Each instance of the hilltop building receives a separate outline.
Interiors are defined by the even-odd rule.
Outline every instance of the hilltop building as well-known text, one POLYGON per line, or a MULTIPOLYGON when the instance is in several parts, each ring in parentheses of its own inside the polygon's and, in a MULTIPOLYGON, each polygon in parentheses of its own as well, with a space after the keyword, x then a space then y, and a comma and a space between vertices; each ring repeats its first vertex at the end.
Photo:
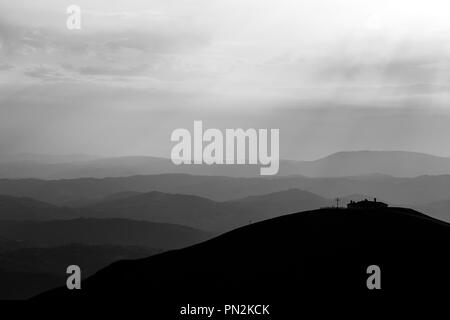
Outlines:
POLYGON ((365 200, 354 202, 356 201, 349 201, 351 202, 347 204, 347 208, 351 209, 368 208, 384 208, 388 207, 388 204, 382 202, 378 202, 376 198, 372 201, 365 199, 365 200))

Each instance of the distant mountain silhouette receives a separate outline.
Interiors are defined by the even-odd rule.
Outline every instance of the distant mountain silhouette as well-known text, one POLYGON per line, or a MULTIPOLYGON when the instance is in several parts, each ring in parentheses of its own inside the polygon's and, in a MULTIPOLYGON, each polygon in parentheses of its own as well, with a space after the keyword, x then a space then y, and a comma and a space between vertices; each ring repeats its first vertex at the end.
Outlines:
POLYGON ((191 228, 172 224, 155 223, 122 219, 75 219, 73 220, 47 221, 1 221, 0 226, 0 236, 13 240, 25 241, 35 246, 61 246, 76 243, 94 245, 111 245, 144 246, 159 249, 170 249, 179 248, 194 244, 211 238, 212 234, 191 228))
POLYGON ((185 249, 167 252, 146 259, 117 262, 99 272, 82 283, 82 290, 69 290, 62 288, 50 291, 37 297, 38 301, 66 299, 72 303, 78 300, 130 303, 137 307, 142 306, 152 311, 152 315, 159 311, 166 315, 176 315, 178 306, 190 303, 201 304, 246 303, 268 303, 272 305, 272 318, 289 311, 297 315, 302 313, 303 306, 314 300, 321 305, 328 305, 329 301, 338 301, 353 303, 369 298, 376 305, 377 298, 390 297, 397 300, 409 296, 425 298, 447 292, 450 284, 450 258, 447 252, 450 239, 450 225, 409 209, 399 208, 379 209, 323 209, 284 216, 243 227, 206 242, 185 249), (366 286, 367 275, 366 270, 371 264, 381 267, 381 290, 368 290, 366 286))
POLYGON ((226 202, 226 204, 231 205, 232 210, 236 210, 238 215, 242 215, 254 222, 279 216, 282 214, 286 214, 301 211, 310 210, 332 205, 334 201, 310 192, 294 188, 281 191, 262 195, 252 196, 226 202))
POLYGON ((227 216, 226 207, 220 203, 204 198, 190 195, 172 194, 163 193, 154 191, 123 198, 120 197, 115 200, 108 200, 83 208, 82 212, 86 213, 86 217, 105 218, 122 218, 170 223, 194 227, 204 230, 211 230, 216 229, 223 224, 227 216))
POLYGON ((259 175, 259 167, 256 165, 249 166, 231 165, 224 166, 218 165, 178 166, 172 163, 171 159, 146 156, 127 156, 125 157, 105 158, 83 161, 69 161, 64 163, 58 162, 43 163, 38 161, 10 162, 0 162, 0 178, 18 179, 23 178, 56 179, 71 179, 85 177, 105 178, 106 177, 121 177, 133 175, 142 175, 176 173, 206 175, 232 176, 239 177, 254 177, 259 175))
POLYGON ((360 201, 366 199, 373 199, 374 197, 374 196, 363 194, 352 194, 348 195, 342 196, 339 197, 342 204, 346 204, 351 201, 356 201, 354 202, 360 201))
POLYGON ((442 200, 444 201, 439 201, 425 204, 421 205, 414 206, 414 208, 418 210, 436 218, 450 223, 450 200, 442 200))
POLYGON ((65 201, 64 204, 65 206, 73 208, 77 208, 84 207, 95 204, 110 201, 116 201, 114 200, 129 198, 127 197, 138 195, 143 193, 145 192, 133 191, 121 191, 111 194, 109 194, 103 197, 99 198, 90 198, 74 199, 69 201, 65 201))
POLYGON ((332 154, 324 158, 313 161, 308 161, 298 162, 291 166, 296 167, 298 174, 313 177, 339 177, 380 174, 401 177, 414 177, 422 175, 435 175, 450 174, 450 158, 439 157, 423 153, 400 151, 345 151, 332 154))
POLYGON ((118 218, 177 224, 210 231, 219 232, 232 229, 250 223, 292 212, 317 208, 330 205, 332 201, 306 191, 291 189, 271 194, 250 197, 234 201, 224 202, 217 202, 206 198, 190 195, 164 193, 155 191, 146 193, 142 193, 134 191, 127 191, 115 193, 89 205, 76 208, 61 208, 28 198, 18 198, 7 196, 0 196, 0 205, 8 203, 4 198, 13 203, 28 204, 17 208, 11 205, 3 205, 3 220, 43 220, 44 217, 48 219, 75 218, 81 217, 90 218, 118 218))
POLYGON ((307 210, 329 205, 331 201, 311 193, 296 189, 293 189, 266 195, 256 196, 229 202, 217 202, 197 196, 156 192, 145 193, 136 195, 132 192, 130 197, 119 197, 115 200, 108 200, 82 208, 80 212, 85 213, 86 217, 105 218, 122 218, 179 224, 204 230, 219 231, 229 230, 246 224, 301 210, 307 210))
POLYGON ((113 201, 125 199, 133 196, 137 196, 141 194, 142 194, 142 192, 134 191, 121 191, 123 192, 119 192, 112 194, 108 195, 102 199, 102 202, 113 201))
POLYGON ((267 194, 295 188, 314 193, 325 198, 332 199, 338 196, 356 194, 363 194, 382 199, 387 202, 406 206, 424 204, 448 199, 450 187, 450 175, 430 176, 422 176, 414 178, 398 178, 377 175, 373 176, 337 178, 309 178, 301 176, 296 176, 273 178, 238 178, 173 174, 164 175, 134 176, 119 178, 107 178, 101 179, 87 178, 68 180, 42 180, 30 179, 16 180, 0 179, 0 194, 29 197, 56 205, 70 205, 78 207, 103 201, 108 195, 124 192, 133 192, 146 193, 152 191, 157 191, 166 193, 194 195, 218 201, 234 200, 250 196, 267 194))
POLYGON ((17 197, 0 195, 0 220, 44 220, 67 219, 71 217, 70 210, 62 208, 40 201, 25 197, 17 197))
MULTIPOLYGON (((0 178, 9 178, 13 179, 26 178, 55 179, 71 179, 85 177, 103 178, 108 177, 121 177, 133 175, 148 175, 174 173, 184 174, 241 177, 259 177, 259 166, 255 165, 212 165, 178 166, 173 164, 170 159, 145 156, 133 156, 109 158, 98 158, 86 156, 74 155, 72 160, 62 157, 40 155, 24 157, 27 161, 7 161, 8 157, 0 163, 0 178)), ((422 153, 401 151, 344 151, 313 161, 303 161, 281 160, 279 176, 298 175, 313 177, 337 177, 380 174, 402 177, 413 177, 426 174, 433 175, 450 174, 450 158, 439 157, 422 153)))
POLYGON ((307 191, 292 188, 287 190, 262 195, 250 196, 240 199, 229 202, 244 205, 255 205, 263 207, 266 207, 267 205, 274 206, 280 209, 280 207, 286 206, 288 211, 292 210, 292 208, 296 208, 299 203, 303 203, 307 202, 309 206, 316 208, 322 206, 330 204, 329 200, 307 191))
POLYGON ((16 154, 3 154, 0 158, 0 163, 7 163, 11 164, 16 163, 26 163, 31 164, 35 163, 44 164, 53 164, 68 163, 86 161, 90 161, 102 158, 102 157, 92 155, 84 154, 71 154, 61 155, 38 153, 20 153, 16 154))
POLYGON ((77 264, 83 272, 84 276, 88 276, 116 261, 126 259, 135 259, 147 257, 159 252, 160 250, 142 247, 120 246, 93 246, 74 244, 61 247, 41 248, 26 248, 0 253, 0 279, 2 280, 0 288, 0 300, 7 299, 25 299, 42 292, 65 284, 66 278, 66 270, 69 265, 77 264), (29 282, 23 283, 23 278, 29 282))

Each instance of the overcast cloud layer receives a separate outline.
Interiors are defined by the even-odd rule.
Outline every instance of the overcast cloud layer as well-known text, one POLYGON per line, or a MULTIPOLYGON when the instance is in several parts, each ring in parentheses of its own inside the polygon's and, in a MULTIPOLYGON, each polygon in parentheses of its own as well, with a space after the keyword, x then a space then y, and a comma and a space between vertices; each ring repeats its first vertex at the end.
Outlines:
POLYGON ((374 149, 379 150, 410 150, 450 156, 450 108, 448 104, 450 85, 450 5, 448 1, 290 0, 216 0, 106 1, 17 0, 0 4, 0 153, 32 152, 51 153, 87 153, 105 155, 121 155, 140 154, 166 156, 170 154, 170 132, 179 127, 192 128, 192 120, 203 120, 206 127, 231 128, 239 127, 280 128, 281 157, 293 159, 311 159, 342 150, 374 149), (82 30, 66 30, 66 6, 78 4, 82 10, 82 30))

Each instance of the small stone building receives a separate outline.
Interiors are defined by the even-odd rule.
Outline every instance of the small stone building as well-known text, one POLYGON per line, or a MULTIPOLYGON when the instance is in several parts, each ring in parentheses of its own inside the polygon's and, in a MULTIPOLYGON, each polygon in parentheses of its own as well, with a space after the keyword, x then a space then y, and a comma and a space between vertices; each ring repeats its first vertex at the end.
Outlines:
POLYGON ((378 202, 376 198, 372 201, 366 199, 361 201, 349 201, 351 202, 347 204, 347 208, 353 209, 353 208, 357 209, 362 208, 383 208, 388 207, 388 204, 382 202, 378 202))

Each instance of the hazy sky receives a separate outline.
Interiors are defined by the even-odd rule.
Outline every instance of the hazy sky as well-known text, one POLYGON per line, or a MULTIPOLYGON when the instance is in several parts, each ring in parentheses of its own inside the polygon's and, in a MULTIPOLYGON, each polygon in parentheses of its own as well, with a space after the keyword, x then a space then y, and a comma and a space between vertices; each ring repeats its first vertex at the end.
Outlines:
POLYGON ((205 127, 232 128, 280 128, 281 157, 293 159, 311 159, 342 150, 410 150, 450 156, 450 25, 448 0, 413 1, 409 0, 165 0, 156 1, 141 0, 72 0, 0 1, 0 153, 32 152, 66 154, 83 153, 106 155, 123 155, 138 154, 170 156, 170 132, 179 127, 192 128, 193 120, 203 120, 205 127), (82 8, 82 30, 69 31, 66 27, 66 7, 72 3, 82 8))

